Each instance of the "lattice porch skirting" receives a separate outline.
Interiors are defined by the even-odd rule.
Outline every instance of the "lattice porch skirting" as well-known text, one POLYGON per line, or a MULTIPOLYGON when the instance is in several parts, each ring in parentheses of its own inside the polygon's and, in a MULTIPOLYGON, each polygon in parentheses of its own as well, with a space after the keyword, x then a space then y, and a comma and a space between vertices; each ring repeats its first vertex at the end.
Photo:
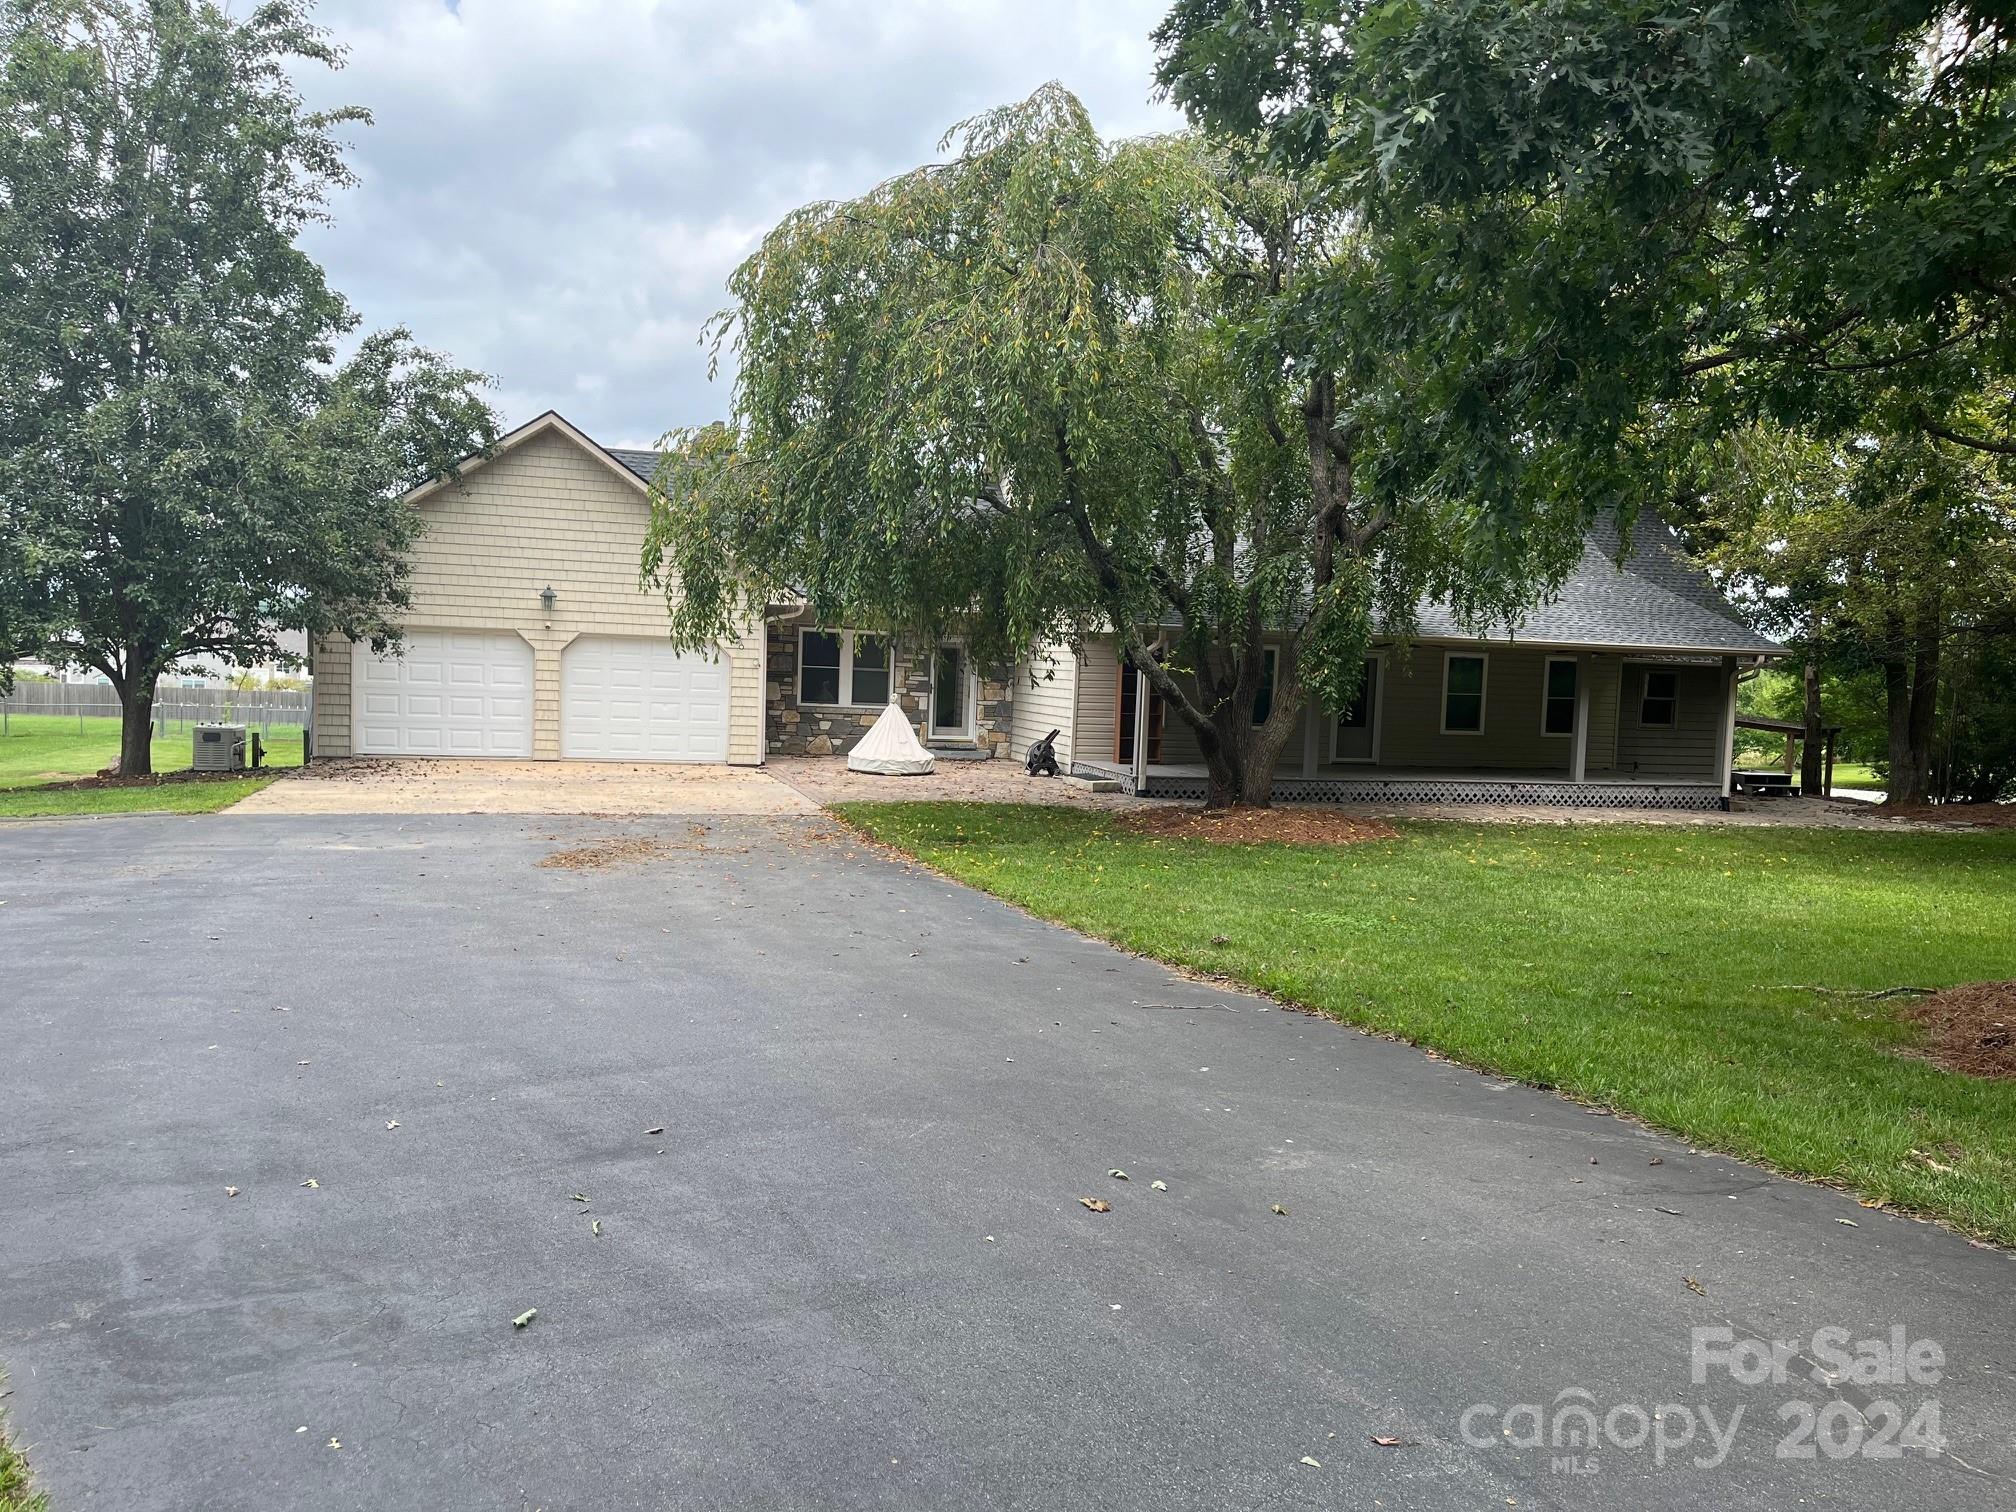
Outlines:
MULTIPOLYGON (((1276 801, 1363 804, 1528 805, 1579 808, 1716 811, 1727 807, 1719 788, 1708 784, 1659 782, 1582 784, 1541 779, 1451 778, 1395 778, 1355 777, 1276 780, 1273 795, 1276 801)), ((1208 791, 1203 778, 1150 774, 1146 778, 1146 796, 1202 802, 1208 791)), ((1125 792, 1136 791, 1131 772, 1074 766, 1076 775, 1116 778, 1125 792)))

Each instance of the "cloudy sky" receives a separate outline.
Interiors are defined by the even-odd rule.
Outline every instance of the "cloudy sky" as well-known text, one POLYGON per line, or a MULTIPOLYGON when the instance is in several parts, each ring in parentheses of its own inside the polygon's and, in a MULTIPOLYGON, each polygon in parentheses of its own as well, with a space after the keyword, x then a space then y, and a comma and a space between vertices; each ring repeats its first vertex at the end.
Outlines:
POLYGON ((371 327, 405 323, 423 341, 497 377, 493 400, 510 426, 554 407, 607 445, 648 445, 669 427, 720 418, 728 407, 727 374, 710 384, 699 327, 724 301, 724 278, 784 212, 809 200, 853 195, 930 156, 947 125, 1056 77, 1080 95, 1108 136, 1170 129, 1177 117, 1152 99, 1150 32, 1168 0, 450 0, 322 0, 318 17, 351 51, 345 71, 301 78, 311 102, 363 104, 376 124, 353 131, 351 160, 362 182, 334 203, 335 225, 311 233, 310 248, 371 327))

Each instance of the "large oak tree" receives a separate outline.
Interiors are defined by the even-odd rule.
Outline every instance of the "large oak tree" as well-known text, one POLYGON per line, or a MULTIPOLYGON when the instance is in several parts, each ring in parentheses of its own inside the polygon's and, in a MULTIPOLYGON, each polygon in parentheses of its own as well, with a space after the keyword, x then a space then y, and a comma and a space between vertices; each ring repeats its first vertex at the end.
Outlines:
POLYGON ((0 0, 0 624, 14 652, 104 673, 122 700, 121 770, 150 771, 149 723, 157 679, 187 656, 283 661, 282 630, 337 631, 386 643, 404 596, 404 553, 418 526, 400 494, 495 439, 495 420, 477 391, 482 380, 393 330, 365 336, 338 362, 358 318, 295 240, 348 177, 336 132, 363 113, 308 111, 288 75, 301 62, 337 67, 342 56, 295 0, 267 0, 239 18, 201 0, 0 0))

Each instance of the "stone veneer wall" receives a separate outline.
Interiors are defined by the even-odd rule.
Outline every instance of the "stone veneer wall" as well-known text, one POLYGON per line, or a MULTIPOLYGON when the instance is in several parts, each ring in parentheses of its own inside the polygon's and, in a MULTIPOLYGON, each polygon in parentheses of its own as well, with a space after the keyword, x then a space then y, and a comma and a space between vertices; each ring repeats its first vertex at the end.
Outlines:
MULTIPOLYGON (((799 622, 772 620, 768 626, 766 706, 767 751, 777 755, 844 755, 880 717, 881 709, 818 707, 800 709, 797 696, 799 622)), ((937 742, 947 749, 974 748, 991 756, 1013 756, 1010 746, 1012 668, 1006 664, 980 668, 975 740, 937 742)), ((893 669, 898 701, 921 736, 930 695, 930 662, 915 645, 897 644, 893 669)))

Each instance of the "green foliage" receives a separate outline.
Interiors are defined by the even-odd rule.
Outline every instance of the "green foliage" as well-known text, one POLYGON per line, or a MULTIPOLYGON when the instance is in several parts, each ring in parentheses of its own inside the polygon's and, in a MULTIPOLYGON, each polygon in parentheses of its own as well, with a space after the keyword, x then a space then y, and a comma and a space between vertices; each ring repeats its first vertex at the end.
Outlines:
POLYGON ((1622 1110, 1702 1144, 1936 1215, 2007 1244, 2016 1244, 2016 1084, 1947 1073, 1909 1054, 1918 1037, 1899 1011, 1904 1000, 1854 996, 1902 985, 1936 986, 2016 975, 2007 921, 2016 909, 2016 832, 1921 834, 1689 826, 1405 824, 1397 839, 1344 846, 1227 845, 1141 836, 1096 813, 1029 805, 847 804, 842 817, 952 875, 1051 919, 1191 970, 1230 978, 1476 1066, 1622 1110))
POLYGON ((179 658, 209 653, 243 662, 285 660, 280 630, 341 631, 383 642, 403 597, 404 553, 418 526, 400 494, 493 439, 495 419, 475 391, 481 380, 394 330, 367 335, 339 367, 335 350, 358 321, 295 240, 348 176, 336 133, 363 113, 305 110, 289 72, 302 63, 338 66, 342 57, 294 0, 267 0, 240 19, 196 0, 6 0, 0 18, 0 543, 0 626, 46 660, 105 672, 132 713, 179 658))
POLYGON ((1318 0, 1179 0, 1159 33, 1162 83, 1198 119, 1230 135, 1258 134, 1275 159, 1328 173, 1374 225, 1402 341, 1425 357, 1410 397, 1441 419, 1432 461, 1446 486, 1502 512, 1532 489, 1598 500, 1666 495, 1670 430, 1722 432, 1744 421, 1899 435, 1916 430, 1949 444, 2016 450, 2009 383, 2016 273, 2016 79, 2004 7, 1911 0, 1699 0, 1675 6, 1660 0, 1318 0))
POLYGON ((0 1512, 49 1512, 46 1494, 32 1490, 29 1468, 24 1455, 8 1441, 6 1419, 0 1416, 0 1512))
MULTIPOLYGON (((1697 553, 1720 573, 1738 604, 1766 630, 1803 643, 1819 656, 1837 696, 1851 679, 1863 693, 1877 679, 1885 736, 1873 743, 1865 726, 1854 727, 1848 749, 1883 766, 1895 791, 1912 800, 1997 790, 2010 761, 1997 753, 1997 682, 1979 671, 2002 663, 1999 647, 2016 634, 2016 502, 1998 461, 1915 432, 1887 438, 1862 435, 1844 444, 1759 426, 1704 448, 1683 520, 1697 553), (1970 758, 1958 766, 1963 733, 1970 758)), ((1851 722, 1823 687, 1823 716, 1830 724, 1851 722)))
POLYGON ((1935 724, 1932 786, 1935 794, 1963 802, 2016 801, 2016 648, 2007 638, 1964 637, 1945 663, 1935 724))
MULTIPOLYGON (((1870 665, 1850 663, 1822 669, 1821 696, 1824 724, 1841 727, 1835 748, 1838 762, 1883 763, 1887 738, 1884 688, 1879 670, 1870 665)), ((1769 668, 1739 686, 1739 712, 1797 723, 1804 718, 1803 680, 1799 669, 1769 668)), ((1759 735, 1750 743, 1757 749, 1778 753, 1773 736, 1759 735)))
POLYGON ((1219 799, 1266 802, 1274 760, 1296 717, 1302 684, 1345 704, 1374 624, 1405 633, 1420 595, 1437 591, 1475 615, 1517 603, 1576 556, 1582 507, 1508 531, 1444 507, 1393 459, 1413 413, 1379 348, 1383 287, 1369 277, 1360 234, 1318 184, 1258 168, 1245 153, 1185 135, 1103 143, 1075 98, 1054 85, 954 129, 943 161, 903 174, 851 203, 810 205, 782 222, 730 282, 735 302, 716 330, 739 354, 734 423, 674 436, 642 570, 667 591, 675 639, 701 645, 728 631, 751 602, 802 594, 820 620, 934 634, 958 625, 982 655, 1013 656, 1037 641, 1111 631, 1198 738, 1219 799), (1265 635, 1286 636, 1275 718, 1251 725, 1265 635), (1318 337, 1308 301, 1345 288, 1352 338, 1318 337))

